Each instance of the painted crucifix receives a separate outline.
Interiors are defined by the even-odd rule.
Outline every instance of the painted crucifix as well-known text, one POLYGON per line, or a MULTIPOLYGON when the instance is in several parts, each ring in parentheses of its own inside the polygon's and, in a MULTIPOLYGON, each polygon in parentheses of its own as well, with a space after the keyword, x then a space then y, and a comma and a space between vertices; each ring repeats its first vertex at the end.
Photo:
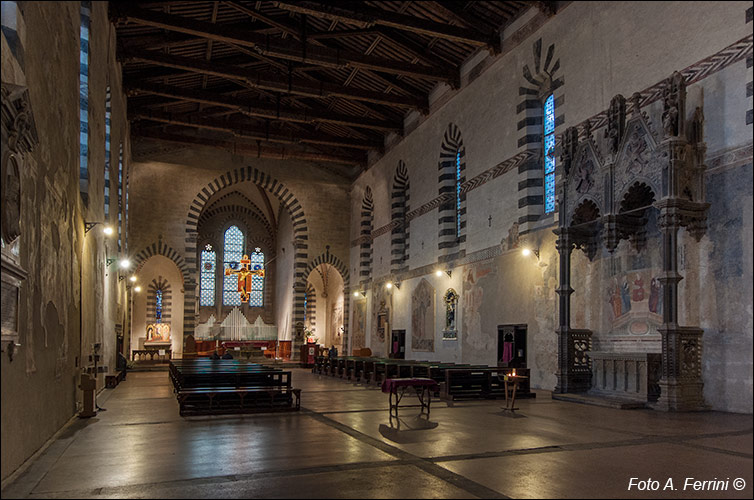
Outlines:
MULTIPOLYGON (((248 303, 250 293, 252 289, 252 277, 255 276, 265 277, 265 271, 260 263, 255 263, 252 268, 250 259, 248 255, 244 255, 240 261, 241 268, 236 270, 229 268, 225 268, 225 275, 228 276, 232 274, 237 275, 238 281, 238 290, 242 302, 248 303)), ((260 252, 259 247, 255 251, 260 252)))

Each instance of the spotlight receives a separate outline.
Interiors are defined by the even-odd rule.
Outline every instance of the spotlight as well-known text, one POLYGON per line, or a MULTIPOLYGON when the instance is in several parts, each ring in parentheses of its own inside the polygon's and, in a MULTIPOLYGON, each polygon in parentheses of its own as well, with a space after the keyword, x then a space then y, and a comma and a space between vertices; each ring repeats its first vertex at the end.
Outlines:
POLYGON ((353 296, 358 298, 360 294, 358 293, 360 292, 356 291, 354 293, 353 291, 353 296))
POLYGON ((136 276, 134 275, 133 275, 129 278, 131 282, 136 282, 137 280, 136 276))
POLYGON ((391 289, 393 285, 392 282, 387 282, 385 286, 387 289, 391 289))
POLYGON ((119 264, 121 268, 126 269, 128 269, 131 265, 129 259, 125 258, 121 260, 119 264))
POLYGON ((135 288, 134 286, 134 290, 135 292, 139 292, 141 291, 141 287, 140 286, 136 286, 135 288))
POLYGON ((531 254, 531 250, 527 248, 525 248, 522 250, 522 254, 525 256, 529 256, 531 254))
POLYGON ((103 233, 108 236, 113 234, 114 232, 113 228, 110 226, 108 225, 103 227, 103 233))
POLYGON ((435 273, 436 276, 438 277, 442 276, 443 272, 442 270, 437 270, 435 273))

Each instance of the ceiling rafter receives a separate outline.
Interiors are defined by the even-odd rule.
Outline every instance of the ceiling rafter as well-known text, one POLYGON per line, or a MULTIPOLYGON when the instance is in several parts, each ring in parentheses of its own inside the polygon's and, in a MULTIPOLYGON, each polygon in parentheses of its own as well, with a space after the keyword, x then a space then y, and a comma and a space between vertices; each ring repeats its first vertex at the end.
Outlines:
POLYGON ((499 37, 491 37, 474 30, 423 19, 408 15, 370 7, 359 4, 358 11, 349 9, 354 3, 334 2, 323 4, 309 1, 293 2, 278 1, 273 3, 279 8, 332 20, 341 20, 365 28, 369 28, 376 24, 436 37, 477 46, 488 46, 497 52, 500 48, 499 37))
POLYGON ((261 140, 275 143, 292 144, 317 144, 364 150, 381 150, 383 146, 381 141, 349 139, 348 138, 336 137, 320 133, 297 132, 296 135, 267 127, 257 127, 237 122, 229 123, 228 121, 205 118, 198 119, 191 115, 180 115, 151 111, 130 111, 128 119, 137 120, 145 120, 161 122, 166 124, 232 133, 235 136, 248 139, 261 140))
POLYGON ((376 130, 398 132, 402 131, 402 124, 383 120, 377 120, 329 112, 319 112, 282 106, 260 100, 248 99, 220 94, 212 92, 185 89, 177 87, 127 80, 125 86, 130 95, 149 94, 209 105, 220 106, 228 108, 249 116, 305 123, 323 122, 376 130))
POLYGON ((145 133, 138 127, 133 127, 132 136, 190 145, 197 145, 213 147, 238 154, 244 154, 252 157, 278 159, 282 160, 293 159, 311 161, 318 161, 339 163, 349 165, 358 165, 363 166, 365 160, 363 155, 359 156, 342 155, 331 153, 319 153, 276 146, 264 145, 258 141, 253 143, 234 140, 224 140, 220 139, 186 135, 167 132, 149 131, 145 133))
POLYGON ((119 56, 122 61, 137 61, 184 70, 196 73, 204 73, 234 80, 241 80, 252 87, 315 98, 326 98, 332 96, 345 97, 351 99, 394 106, 424 110, 428 110, 428 102, 426 98, 419 98, 407 96, 400 96, 371 91, 355 89, 346 89, 339 85, 322 82, 318 83, 291 77, 282 80, 279 75, 259 73, 233 66, 173 55, 168 55, 151 52, 124 50, 119 56))
POLYGON ((264 55, 305 63, 313 63, 331 68, 356 67, 425 79, 448 82, 456 81, 456 76, 449 72, 431 67, 420 66, 403 61, 397 61, 363 55, 344 50, 335 50, 287 40, 272 40, 267 36, 196 20, 189 18, 114 4, 112 11, 113 17, 121 22, 126 21, 224 42, 228 42, 252 48, 264 55))

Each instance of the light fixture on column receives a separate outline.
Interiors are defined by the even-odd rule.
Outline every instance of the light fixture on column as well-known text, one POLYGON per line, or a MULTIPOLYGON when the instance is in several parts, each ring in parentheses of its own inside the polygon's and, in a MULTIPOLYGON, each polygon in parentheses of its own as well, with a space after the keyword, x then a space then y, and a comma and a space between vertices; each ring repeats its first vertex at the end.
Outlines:
POLYGON ((436 270, 435 274, 437 277, 441 277, 443 273, 443 271, 439 269, 437 270, 436 270))
POLYGON ((135 275, 131 275, 133 276, 130 276, 129 280, 132 282, 136 282, 137 281, 137 277, 135 275))
POLYGON ((141 287, 140 286, 136 286, 132 289, 135 290, 133 291, 137 293, 141 291, 141 287))
POLYGON ((392 289, 393 285, 394 284, 390 281, 386 282, 385 286, 388 290, 392 289))
POLYGON ((103 233, 108 236, 114 234, 114 230, 112 226, 103 222, 96 221, 94 222, 85 222, 85 234, 86 234, 97 225, 102 224, 103 226, 103 233))

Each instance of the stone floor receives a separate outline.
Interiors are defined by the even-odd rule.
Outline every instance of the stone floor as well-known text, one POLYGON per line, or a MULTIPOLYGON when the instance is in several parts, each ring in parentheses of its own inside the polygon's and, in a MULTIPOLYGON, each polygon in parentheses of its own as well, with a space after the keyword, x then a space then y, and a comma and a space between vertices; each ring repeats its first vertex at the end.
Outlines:
POLYGON ((549 392, 539 391, 536 399, 519 401, 519 418, 504 416, 500 401, 432 403, 431 424, 422 429, 412 417, 417 408, 401 409, 401 428, 389 427, 386 397, 379 390, 293 368, 293 385, 302 389, 302 409, 299 413, 181 418, 166 372, 130 373, 126 381, 99 396, 99 405, 107 409, 94 418, 76 421, 14 481, 2 490, 2 498, 471 498, 752 498, 753 416, 712 412, 671 414, 645 410, 619 410, 551 400, 549 392), (721 480, 717 491, 695 491, 692 484, 683 489, 687 480, 721 480), (635 482, 652 479, 659 491, 628 489, 632 477, 635 482), (742 490, 735 490, 737 477, 746 482, 742 490))

